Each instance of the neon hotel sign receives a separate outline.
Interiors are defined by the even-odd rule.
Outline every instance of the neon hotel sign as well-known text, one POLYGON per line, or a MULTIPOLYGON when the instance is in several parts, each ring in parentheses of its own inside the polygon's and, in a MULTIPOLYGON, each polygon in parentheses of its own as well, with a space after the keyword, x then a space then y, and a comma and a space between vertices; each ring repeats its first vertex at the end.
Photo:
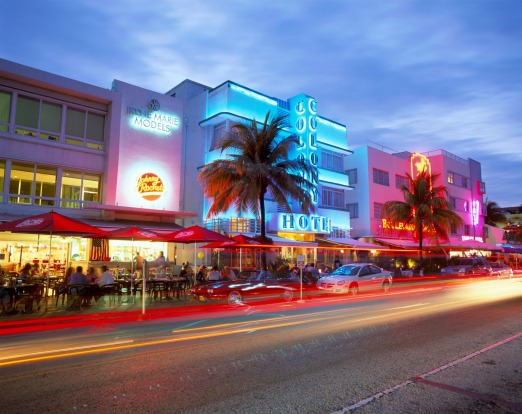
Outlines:
POLYGON ((170 134, 173 130, 177 130, 180 125, 180 120, 177 116, 159 111, 160 109, 160 104, 158 100, 154 99, 150 99, 147 104, 147 110, 131 106, 127 106, 126 112, 130 117, 130 126, 135 129, 138 129, 160 134, 170 134))
POLYGON ((311 215, 284 213, 279 215, 278 220, 278 230, 280 231, 319 232, 324 233, 330 231, 330 220, 326 217, 311 215))

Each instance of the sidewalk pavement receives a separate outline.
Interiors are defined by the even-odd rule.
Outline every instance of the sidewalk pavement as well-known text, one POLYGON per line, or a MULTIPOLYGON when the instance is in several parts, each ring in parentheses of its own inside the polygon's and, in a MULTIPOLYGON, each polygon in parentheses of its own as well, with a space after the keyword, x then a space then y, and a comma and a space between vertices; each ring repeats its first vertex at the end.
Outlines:
POLYGON ((109 323, 141 321, 179 316, 181 314, 199 314, 208 312, 210 304, 196 301, 188 293, 185 297, 154 300, 147 296, 144 310, 141 296, 124 295, 116 295, 113 302, 106 297, 104 303, 99 302, 79 310, 67 310, 67 303, 61 304, 61 298, 57 306, 55 297, 42 298, 39 305, 34 305, 32 311, 24 312, 22 307, 15 313, 7 313, 0 315, 0 335, 39 331, 46 330, 95 325, 103 325, 109 323))

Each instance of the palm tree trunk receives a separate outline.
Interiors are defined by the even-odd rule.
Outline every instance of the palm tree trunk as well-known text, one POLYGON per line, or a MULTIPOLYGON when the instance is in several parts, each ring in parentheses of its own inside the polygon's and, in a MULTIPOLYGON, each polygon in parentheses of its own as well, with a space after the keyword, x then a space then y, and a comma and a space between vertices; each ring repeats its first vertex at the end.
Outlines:
POLYGON ((419 231, 419 268, 422 269, 423 267, 423 233, 422 226, 421 229, 419 231))
MULTIPOLYGON (((264 244, 265 242, 266 234, 265 211, 265 205, 264 192, 262 189, 261 192, 259 196, 260 214, 260 219, 261 235, 263 242, 264 244)), ((263 247, 261 254, 261 268, 263 269, 267 269, 267 261, 266 252, 263 247)))

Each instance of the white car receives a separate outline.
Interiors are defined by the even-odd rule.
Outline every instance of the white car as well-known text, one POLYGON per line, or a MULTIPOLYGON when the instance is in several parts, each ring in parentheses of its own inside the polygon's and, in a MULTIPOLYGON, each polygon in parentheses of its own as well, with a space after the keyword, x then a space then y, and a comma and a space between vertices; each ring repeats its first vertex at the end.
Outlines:
POLYGON ((387 293, 392 283, 392 276, 391 272, 382 269, 375 265, 367 263, 353 263, 339 267, 327 276, 323 277, 316 283, 319 290, 326 292, 355 295, 362 291, 377 290, 381 289, 387 293))
POLYGON ((511 267, 507 265, 503 262, 492 262, 490 263, 492 270, 492 276, 499 278, 505 277, 510 278, 514 277, 513 276, 513 271, 511 267))

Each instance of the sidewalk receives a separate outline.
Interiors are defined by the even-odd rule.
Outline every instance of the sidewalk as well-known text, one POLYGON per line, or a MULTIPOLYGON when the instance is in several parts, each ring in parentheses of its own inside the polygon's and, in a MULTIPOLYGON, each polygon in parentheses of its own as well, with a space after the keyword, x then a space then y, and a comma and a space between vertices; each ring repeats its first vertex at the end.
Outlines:
POLYGON ((188 293, 186 297, 157 300, 152 300, 146 296, 145 313, 143 313, 142 302, 140 295, 134 298, 130 295, 116 296, 114 302, 110 302, 107 297, 104 304, 97 303, 89 307, 78 310, 67 310, 67 303, 61 305, 61 298, 57 306, 55 297, 42 298, 38 307, 34 306, 32 311, 13 314, 8 313, 0 315, 0 335, 39 331, 45 330, 97 325, 104 325, 108 323, 128 322, 149 320, 179 316, 181 314, 199 314, 208 312, 210 304, 196 301, 188 293))

